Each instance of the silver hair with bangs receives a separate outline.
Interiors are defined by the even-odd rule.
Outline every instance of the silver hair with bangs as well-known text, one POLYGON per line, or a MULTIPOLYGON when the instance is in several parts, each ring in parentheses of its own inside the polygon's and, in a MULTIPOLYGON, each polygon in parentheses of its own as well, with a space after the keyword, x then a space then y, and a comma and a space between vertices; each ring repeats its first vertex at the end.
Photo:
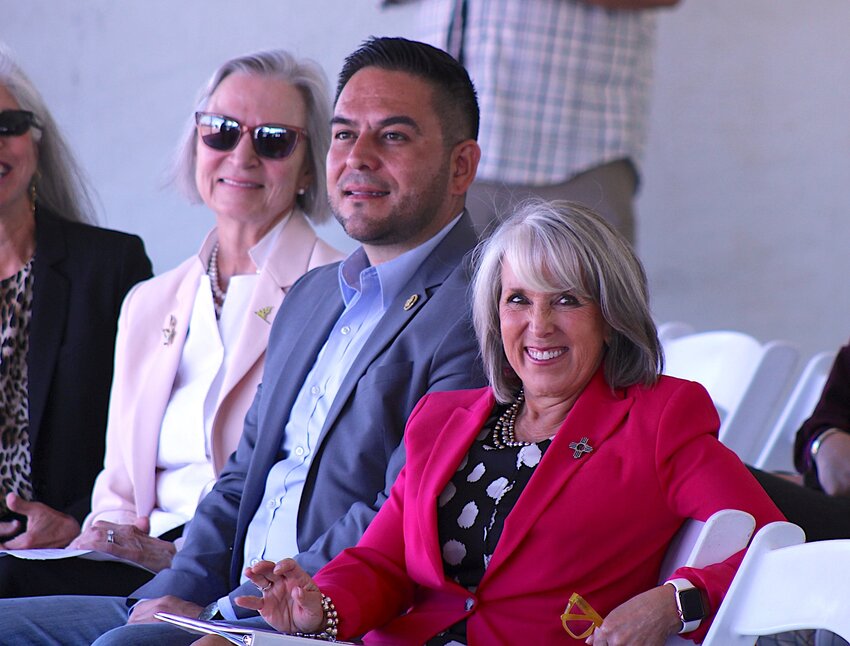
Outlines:
POLYGON ((499 315, 502 264, 507 261, 515 275, 531 289, 548 292, 568 291, 599 306, 604 319, 611 329, 610 340, 604 356, 604 373, 606 381, 613 389, 639 384, 650 385, 656 381, 663 367, 663 355, 649 306, 646 274, 641 263, 624 237, 594 211, 580 204, 563 201, 548 202, 534 199, 523 202, 476 250, 476 271, 472 285, 473 319, 485 369, 498 402, 511 402, 521 384, 507 360, 503 345, 499 315))
POLYGON ((196 204, 202 201, 195 182, 197 132, 194 119, 194 111, 204 111, 212 95, 224 79, 232 74, 266 77, 282 80, 299 90, 305 102, 307 117, 306 125, 308 153, 307 157, 312 176, 312 180, 304 195, 296 195, 296 203, 314 223, 320 223, 328 219, 325 163, 331 136, 331 108, 327 77, 319 64, 309 59, 299 59, 284 50, 267 50, 230 59, 217 69, 199 94, 195 108, 187 121, 183 137, 176 154, 173 170, 174 180, 181 192, 196 204))

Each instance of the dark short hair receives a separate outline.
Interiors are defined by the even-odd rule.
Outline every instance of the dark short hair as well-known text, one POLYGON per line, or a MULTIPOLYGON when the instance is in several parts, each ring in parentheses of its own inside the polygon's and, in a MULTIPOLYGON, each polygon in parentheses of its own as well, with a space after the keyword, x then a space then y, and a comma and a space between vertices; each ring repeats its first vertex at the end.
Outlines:
POLYGON ((441 124, 446 145, 451 146, 468 139, 477 139, 479 128, 479 108, 475 88, 465 68, 446 52, 427 44, 398 37, 370 37, 360 47, 346 58, 338 79, 335 102, 339 99, 342 90, 355 73, 366 67, 375 67, 389 71, 404 72, 422 79, 432 86, 434 107, 441 124))

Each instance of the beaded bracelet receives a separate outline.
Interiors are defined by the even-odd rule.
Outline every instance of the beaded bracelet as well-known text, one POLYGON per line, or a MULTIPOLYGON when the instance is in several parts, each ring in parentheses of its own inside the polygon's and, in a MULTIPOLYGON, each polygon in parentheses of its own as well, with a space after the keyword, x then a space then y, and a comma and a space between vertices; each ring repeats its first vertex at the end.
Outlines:
POLYGON ((334 603, 328 596, 322 594, 322 607, 326 621, 324 629, 320 632, 314 633, 306 633, 298 632, 292 633, 296 636, 317 639, 326 641, 335 642, 337 637, 339 618, 334 603))

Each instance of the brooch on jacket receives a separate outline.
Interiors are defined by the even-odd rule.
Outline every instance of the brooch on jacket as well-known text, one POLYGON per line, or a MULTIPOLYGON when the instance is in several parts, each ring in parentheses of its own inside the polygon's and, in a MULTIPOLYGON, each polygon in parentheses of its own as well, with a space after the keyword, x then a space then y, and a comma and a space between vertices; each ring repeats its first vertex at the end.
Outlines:
POLYGON ((166 321, 166 326, 162 329, 163 345, 168 346, 173 343, 176 333, 176 327, 177 321, 175 315, 169 315, 166 321))
POLYGON ((589 437, 582 437, 579 442, 573 441, 567 446, 574 451, 573 456, 574 459, 580 459, 585 453, 589 453, 593 451, 593 447, 589 443, 589 437))

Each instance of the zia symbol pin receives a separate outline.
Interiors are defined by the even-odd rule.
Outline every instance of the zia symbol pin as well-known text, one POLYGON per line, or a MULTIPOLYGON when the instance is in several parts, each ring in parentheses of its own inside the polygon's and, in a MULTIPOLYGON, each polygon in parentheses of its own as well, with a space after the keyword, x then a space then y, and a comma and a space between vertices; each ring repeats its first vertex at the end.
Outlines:
POLYGON ((568 446, 569 448, 574 450, 573 457, 575 459, 580 459, 585 453, 589 453, 593 451, 593 447, 589 443, 589 437, 582 437, 579 442, 571 442, 568 446))

